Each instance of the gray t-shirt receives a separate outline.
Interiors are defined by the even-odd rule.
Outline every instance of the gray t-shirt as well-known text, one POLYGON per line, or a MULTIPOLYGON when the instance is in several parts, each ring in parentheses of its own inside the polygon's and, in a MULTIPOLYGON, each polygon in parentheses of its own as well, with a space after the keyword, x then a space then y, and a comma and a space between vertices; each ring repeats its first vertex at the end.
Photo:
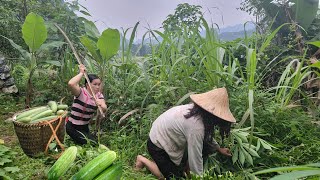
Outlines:
MULTIPOLYGON (((171 159, 176 165, 180 165, 185 150, 187 147, 188 155, 188 161, 190 169, 193 173, 199 174, 203 174, 203 161, 202 154, 204 134, 204 126, 200 116, 193 117, 187 119, 184 117, 189 111, 193 106, 193 104, 188 104, 174 107, 168 110, 162 114, 153 122, 152 127, 149 134, 150 140, 158 147, 165 150, 171 159)), ((213 143, 217 149, 220 146, 214 141, 213 143)))

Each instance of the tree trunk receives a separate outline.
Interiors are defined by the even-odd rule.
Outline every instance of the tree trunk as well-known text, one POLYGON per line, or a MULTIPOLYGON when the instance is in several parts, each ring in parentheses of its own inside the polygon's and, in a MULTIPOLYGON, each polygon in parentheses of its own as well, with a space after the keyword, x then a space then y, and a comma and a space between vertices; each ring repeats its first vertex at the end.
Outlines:
POLYGON ((26 0, 23 0, 23 7, 22 12, 24 20, 28 14, 28 12, 26 0))
POLYGON ((33 91, 32 83, 31 78, 31 76, 30 76, 27 83, 27 90, 25 104, 25 108, 30 108, 31 106, 31 99, 33 91))

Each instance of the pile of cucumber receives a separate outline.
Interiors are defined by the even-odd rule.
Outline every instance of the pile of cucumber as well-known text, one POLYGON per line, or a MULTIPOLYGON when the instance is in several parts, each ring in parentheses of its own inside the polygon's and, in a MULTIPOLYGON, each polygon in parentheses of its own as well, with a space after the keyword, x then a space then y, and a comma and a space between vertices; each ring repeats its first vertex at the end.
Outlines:
POLYGON ((44 106, 32 108, 32 109, 21 113, 17 115, 15 119, 17 122, 28 123, 37 123, 54 119, 60 116, 65 115, 66 115, 68 107, 68 105, 64 104, 59 104, 55 101, 49 101, 47 105, 48 106, 44 106))
MULTIPOLYGON (((111 150, 107 150, 88 162, 76 173, 69 180, 120 180, 122 173, 122 163, 114 163, 117 157, 116 152, 111 150)), ((77 156, 77 146, 71 146, 65 151, 49 170, 47 176, 48 180, 57 180, 61 178, 72 166, 77 156)))

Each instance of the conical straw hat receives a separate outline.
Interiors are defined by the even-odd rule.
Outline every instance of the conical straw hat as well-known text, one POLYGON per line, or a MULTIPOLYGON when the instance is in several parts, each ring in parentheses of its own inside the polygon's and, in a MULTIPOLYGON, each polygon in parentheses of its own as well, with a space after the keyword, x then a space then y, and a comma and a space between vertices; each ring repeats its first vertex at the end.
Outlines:
POLYGON ((229 108, 229 101, 227 92, 226 88, 218 88, 208 92, 200 94, 196 94, 190 95, 190 97, 194 103, 195 103, 207 111, 216 116, 224 120, 234 123, 236 122, 236 120, 231 112, 229 108))

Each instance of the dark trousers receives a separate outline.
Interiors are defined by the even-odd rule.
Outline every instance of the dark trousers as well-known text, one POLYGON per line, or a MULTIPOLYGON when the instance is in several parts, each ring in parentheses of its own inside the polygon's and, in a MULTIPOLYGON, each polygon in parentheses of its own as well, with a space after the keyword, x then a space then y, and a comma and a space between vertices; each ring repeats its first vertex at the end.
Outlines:
POLYGON ((167 180, 169 180, 172 178, 177 178, 177 179, 181 178, 185 178, 184 175, 184 168, 187 161, 187 158, 183 158, 181 165, 177 166, 176 164, 172 162, 168 154, 163 149, 159 148, 151 142, 150 137, 147 142, 147 145, 148 151, 152 158, 154 160, 162 174, 167 180))
POLYGON ((69 121, 67 121, 66 126, 66 131, 67 133, 76 144, 81 144, 79 145, 87 144, 88 139, 89 140, 91 144, 96 145, 96 138, 94 135, 90 134, 89 130, 89 126, 87 125, 76 125, 69 121))

